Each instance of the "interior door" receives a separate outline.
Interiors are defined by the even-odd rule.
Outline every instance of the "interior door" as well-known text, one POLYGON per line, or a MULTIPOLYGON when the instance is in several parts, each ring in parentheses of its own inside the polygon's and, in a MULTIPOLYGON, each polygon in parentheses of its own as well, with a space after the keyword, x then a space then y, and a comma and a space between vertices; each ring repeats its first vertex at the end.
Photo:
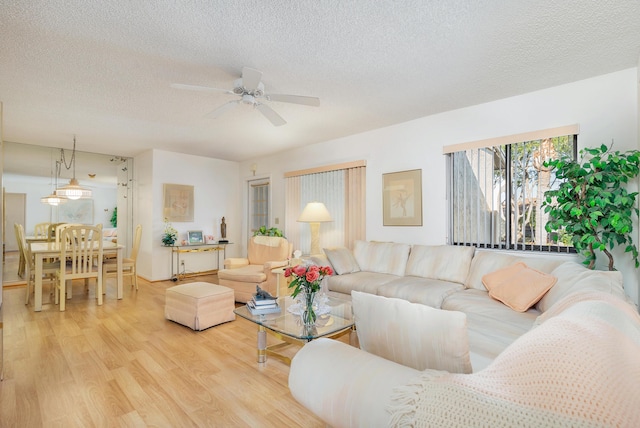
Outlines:
POLYGON ((4 237, 5 251, 18 251, 18 247, 14 229, 14 224, 17 223, 22 224, 25 228, 25 234, 29 233, 25 225, 26 215, 26 193, 5 193, 5 219, 4 224, 6 228, 5 230, 4 237))

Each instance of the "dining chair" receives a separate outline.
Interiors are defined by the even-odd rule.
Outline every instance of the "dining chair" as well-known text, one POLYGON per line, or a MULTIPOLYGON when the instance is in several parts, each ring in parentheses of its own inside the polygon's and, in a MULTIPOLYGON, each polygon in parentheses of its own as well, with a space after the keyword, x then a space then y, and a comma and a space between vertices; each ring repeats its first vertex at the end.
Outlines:
POLYGON ((52 223, 48 222, 43 222, 35 225, 34 230, 34 237, 37 238, 46 238, 48 237, 48 233, 49 225, 52 223))
MULTIPOLYGON (((123 258, 122 264, 123 276, 132 276, 132 286, 135 286, 135 289, 138 290, 137 275, 136 263, 140 245, 142 230, 142 226, 138 224, 135 230, 132 250, 128 258, 123 258)), ((105 259, 103 265, 103 281, 106 281, 106 277, 115 277, 117 274, 117 259, 112 258, 110 259, 105 259)))
MULTIPOLYGON (((18 242, 18 246, 25 261, 26 279, 26 291, 25 304, 29 304, 32 287, 35 282, 35 262, 28 243, 26 241, 24 233, 24 229, 22 225, 16 223, 14 226, 15 232, 18 242)), ((55 281, 55 277, 56 273, 59 268, 59 261, 43 263, 43 267, 42 271, 52 282, 55 281)))
POLYGON ((52 223, 48 226, 47 235, 47 240, 50 242, 55 242, 56 228, 60 225, 65 223, 52 223))
POLYGON ((64 311, 66 298, 71 298, 72 290, 72 280, 96 278, 96 297, 100 306, 103 302, 103 278, 102 273, 103 255, 102 224, 96 226, 76 225, 63 228, 60 233, 60 260, 66 262, 61 264, 57 272, 58 279, 55 291, 55 303, 60 305, 60 311, 64 311))

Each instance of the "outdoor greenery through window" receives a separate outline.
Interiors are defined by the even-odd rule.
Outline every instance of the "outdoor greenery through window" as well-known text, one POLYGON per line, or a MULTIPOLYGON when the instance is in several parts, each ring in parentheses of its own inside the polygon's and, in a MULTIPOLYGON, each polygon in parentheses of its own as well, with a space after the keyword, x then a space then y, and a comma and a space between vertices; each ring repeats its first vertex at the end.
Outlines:
POLYGON ((468 149, 449 153, 449 179, 450 243, 454 245, 470 245, 483 248, 495 248, 517 250, 556 251, 573 251, 570 237, 547 233, 544 228, 549 218, 542 207, 545 192, 557 185, 553 171, 543 165, 546 160, 569 156, 576 159, 577 135, 566 135, 508 144, 468 149))

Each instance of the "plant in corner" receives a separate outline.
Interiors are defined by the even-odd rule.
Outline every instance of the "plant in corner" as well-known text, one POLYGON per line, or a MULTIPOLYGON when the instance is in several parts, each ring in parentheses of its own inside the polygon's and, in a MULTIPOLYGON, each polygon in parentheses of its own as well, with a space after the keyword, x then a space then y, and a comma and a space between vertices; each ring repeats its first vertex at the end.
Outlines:
POLYGON ((262 226, 254 232, 254 236, 268 236, 283 237, 283 232, 278 228, 274 227, 267 229, 266 226, 262 226))
POLYGON ((617 246, 624 246, 624 251, 631 254, 637 269, 640 265, 638 258, 638 250, 632 239, 633 221, 639 217, 635 203, 638 192, 629 193, 626 188, 627 183, 640 173, 640 152, 636 150, 624 152, 615 151, 603 144, 597 148, 587 148, 580 150, 579 160, 559 159, 546 161, 544 166, 551 166, 560 182, 558 187, 545 192, 545 198, 542 204, 550 219, 545 226, 547 232, 568 233, 575 250, 585 257, 584 264, 593 270, 596 260, 596 250, 603 252, 608 258, 608 270, 615 270, 614 259, 611 250, 617 246))

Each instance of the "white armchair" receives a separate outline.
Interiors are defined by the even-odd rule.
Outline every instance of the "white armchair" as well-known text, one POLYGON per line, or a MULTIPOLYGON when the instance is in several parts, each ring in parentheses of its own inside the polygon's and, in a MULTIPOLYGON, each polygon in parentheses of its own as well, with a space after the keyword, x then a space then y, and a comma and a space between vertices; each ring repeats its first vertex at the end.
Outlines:
POLYGON ((248 242, 248 258, 227 258, 224 262, 224 268, 218 272, 219 284, 234 289, 236 302, 247 302, 255 292, 257 285, 273 294, 276 294, 277 282, 277 276, 270 271, 276 268, 286 266, 292 250, 292 245, 285 238, 266 236, 254 236, 248 242))

